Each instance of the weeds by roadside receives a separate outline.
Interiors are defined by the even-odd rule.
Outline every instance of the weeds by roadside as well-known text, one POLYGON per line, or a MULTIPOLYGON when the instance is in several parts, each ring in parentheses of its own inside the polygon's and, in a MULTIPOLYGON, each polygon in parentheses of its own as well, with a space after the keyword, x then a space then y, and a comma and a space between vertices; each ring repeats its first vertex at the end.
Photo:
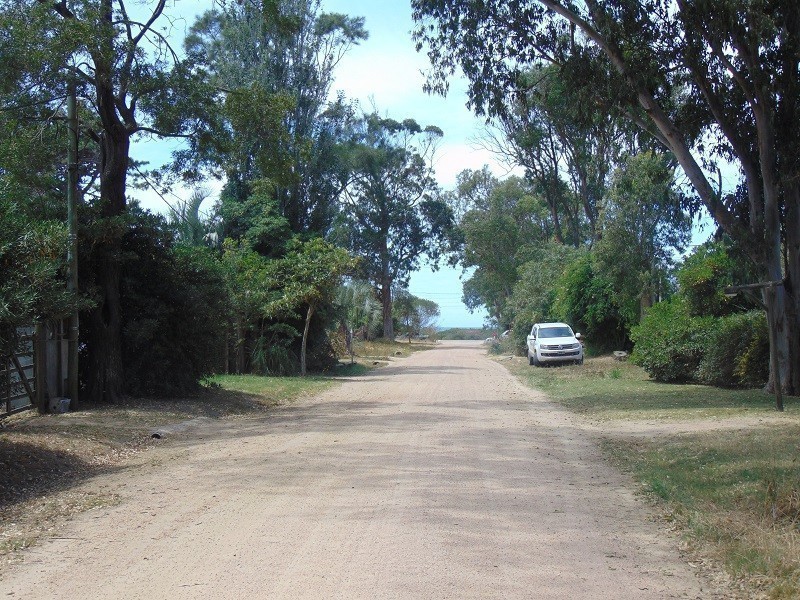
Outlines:
POLYGON ((605 447, 616 463, 634 475, 651 495, 657 497, 677 524, 686 531, 694 546, 725 566, 730 575, 772 598, 800 598, 800 469, 799 454, 800 424, 741 431, 711 432, 655 441, 605 441, 605 447))
POLYGON ((777 599, 800 598, 800 419, 797 398, 787 399, 787 411, 777 423, 772 398, 756 390, 727 390, 694 385, 671 385, 652 382, 640 368, 607 357, 587 360, 583 367, 530 368, 522 358, 502 362, 527 385, 545 392, 551 399, 595 422, 612 424, 631 423, 627 435, 616 434, 605 438, 602 446, 615 463, 632 474, 684 534, 695 551, 722 565, 750 596, 777 599), (701 423, 700 432, 689 434, 661 434, 655 439, 636 433, 635 423, 701 423), (714 426, 722 419, 741 419, 741 426, 723 431, 714 426))

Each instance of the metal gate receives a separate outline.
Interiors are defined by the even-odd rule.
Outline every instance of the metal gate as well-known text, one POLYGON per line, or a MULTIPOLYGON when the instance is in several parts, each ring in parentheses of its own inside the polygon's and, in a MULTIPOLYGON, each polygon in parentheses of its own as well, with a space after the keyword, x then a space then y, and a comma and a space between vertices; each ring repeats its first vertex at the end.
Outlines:
POLYGON ((26 328, 19 330, 19 343, 15 352, 9 356, 0 359, 0 400, 3 404, 0 408, 0 417, 31 408, 35 404, 36 398, 35 386, 36 382, 34 342, 34 328, 26 328))

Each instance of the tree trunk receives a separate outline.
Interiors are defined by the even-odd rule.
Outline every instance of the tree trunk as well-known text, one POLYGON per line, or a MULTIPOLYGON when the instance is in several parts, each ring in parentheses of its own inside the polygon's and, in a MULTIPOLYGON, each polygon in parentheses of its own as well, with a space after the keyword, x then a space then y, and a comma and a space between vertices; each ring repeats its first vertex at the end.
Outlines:
POLYGON ((114 241, 109 241, 104 248, 97 248, 96 253, 103 253, 94 262, 100 297, 98 304, 89 314, 90 334, 88 339, 86 394, 90 401, 116 403, 123 392, 120 298, 120 267, 114 241))
POLYGON ((353 329, 349 326, 345 326, 345 338, 346 348, 350 357, 350 365, 354 364, 354 353, 353 342, 354 334, 353 329))
POLYGON ((385 274, 381 282, 381 294, 384 338, 389 341, 394 341, 394 335, 392 313, 391 279, 385 274))
POLYGON ((102 126, 100 141, 100 217, 106 230, 104 237, 97 242, 92 254, 95 281, 99 292, 99 302, 89 315, 92 336, 87 340, 88 354, 87 396, 93 401, 117 402, 123 391, 121 298, 120 287, 122 278, 120 261, 124 231, 116 219, 126 212, 126 181, 129 162, 130 133, 117 111, 119 107, 114 91, 114 54, 113 5, 111 0, 102 0, 100 10, 104 22, 99 32, 98 45, 92 53, 95 71, 95 84, 97 108, 102 126))
POLYGON ((247 334, 246 329, 239 323, 236 327, 237 338, 235 344, 235 374, 244 374, 247 366, 246 362, 247 334))
POLYGON ((88 378, 86 382, 87 396, 93 402, 117 402, 123 392, 121 294, 121 261, 123 229, 112 221, 126 211, 125 193, 129 151, 129 134, 119 123, 116 127, 109 127, 101 137, 101 164, 100 189, 101 217, 105 222, 107 234, 93 249, 92 261, 99 300, 96 307, 88 314, 92 332, 87 340, 88 354, 88 378))
POLYGON ((301 345, 300 365, 301 371, 301 376, 305 377, 307 372, 306 367, 307 345, 307 341, 310 328, 310 324, 314 313, 314 306, 310 303, 307 312, 301 345))
POLYGON ((785 191, 785 199, 786 213, 785 217, 786 247, 786 263, 784 291, 786 295, 788 362, 789 372, 781 375, 787 394, 800 395, 800 286, 800 240, 800 184, 794 178, 792 183, 785 191))

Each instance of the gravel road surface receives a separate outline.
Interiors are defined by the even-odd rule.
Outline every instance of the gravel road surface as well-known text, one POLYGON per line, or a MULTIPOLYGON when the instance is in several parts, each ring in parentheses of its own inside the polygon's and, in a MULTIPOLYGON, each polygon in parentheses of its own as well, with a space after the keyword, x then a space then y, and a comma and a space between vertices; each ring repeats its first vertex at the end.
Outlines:
POLYGON ((646 504, 634 497, 630 480, 603 463, 593 435, 541 395, 522 386, 476 344, 450 342, 398 361, 321 395, 273 410, 265 418, 212 421, 167 438, 142 464, 93 481, 99 492, 120 494, 120 505, 85 513, 25 554, 23 563, 11 566, 0 582, 0 597, 19 599, 241 599, 245 598, 438 599, 452 598, 615 599, 716 598, 678 553, 677 542, 654 520, 646 504))

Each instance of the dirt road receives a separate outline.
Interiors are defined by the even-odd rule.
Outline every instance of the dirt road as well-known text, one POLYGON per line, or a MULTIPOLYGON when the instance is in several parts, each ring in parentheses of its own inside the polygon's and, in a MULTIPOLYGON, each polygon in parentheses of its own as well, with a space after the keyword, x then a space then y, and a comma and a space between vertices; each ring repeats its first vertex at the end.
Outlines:
POLYGON ((676 542, 652 521, 645 505, 633 497, 628 480, 604 464, 591 437, 564 412, 519 384, 478 345, 451 342, 401 360, 320 396, 274 410, 266 419, 210 422, 164 441, 166 446, 151 451, 144 466, 100 478, 91 485, 121 495, 119 506, 84 513, 54 537, 28 552, 23 563, 11 567, 0 582, 0 597, 17 599, 360 598, 424 598, 647 599, 715 597, 676 552, 676 542))

